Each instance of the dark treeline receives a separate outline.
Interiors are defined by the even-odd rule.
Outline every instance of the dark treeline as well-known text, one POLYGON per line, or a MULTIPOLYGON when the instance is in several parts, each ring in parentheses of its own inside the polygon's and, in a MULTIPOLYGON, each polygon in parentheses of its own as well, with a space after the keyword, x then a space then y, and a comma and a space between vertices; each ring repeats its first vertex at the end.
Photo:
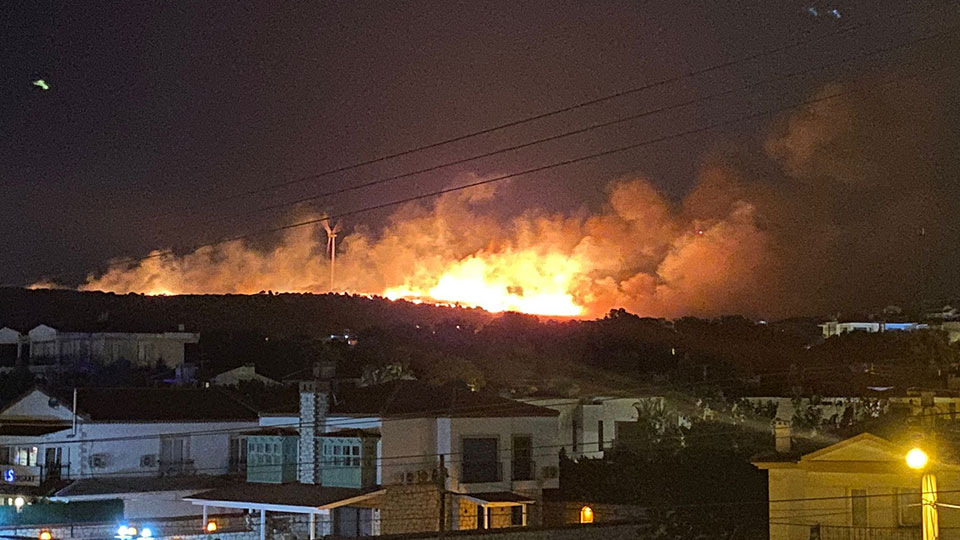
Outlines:
MULTIPOLYGON (((491 314, 481 310, 442 307, 347 295, 277 294, 155 297, 55 290, 0 289, 0 324, 24 331, 42 323, 62 330, 109 331, 174 331, 180 326, 202 334, 195 356, 203 377, 252 362, 261 374, 278 379, 298 374, 323 357, 337 359, 342 375, 362 377, 371 382, 410 375, 436 383, 457 382, 518 394, 601 394, 613 391, 652 392, 681 388, 724 392, 729 395, 862 395, 870 386, 942 387, 958 362, 958 347, 949 345, 945 335, 935 331, 850 334, 822 342, 814 319, 794 319, 768 323, 732 316, 709 319, 683 318, 673 321, 640 317, 617 309, 596 320, 561 321, 513 313, 491 314), (359 341, 352 347, 329 338, 347 331, 359 341)), ((163 379, 158 375, 130 378, 135 385, 163 379)), ((124 373, 98 379, 121 384, 124 373)))

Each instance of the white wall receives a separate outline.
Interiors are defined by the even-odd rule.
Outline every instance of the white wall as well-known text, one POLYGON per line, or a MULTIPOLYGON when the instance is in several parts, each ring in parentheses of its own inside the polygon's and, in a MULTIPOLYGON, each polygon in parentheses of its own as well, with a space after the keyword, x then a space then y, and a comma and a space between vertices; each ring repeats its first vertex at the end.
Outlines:
POLYGON ((204 422, 120 424, 78 423, 77 437, 72 436, 72 429, 41 436, 0 437, 0 446, 38 446, 38 465, 43 465, 46 448, 57 447, 62 449, 61 465, 70 467, 63 469, 63 474, 72 478, 93 477, 157 476, 159 472, 159 458, 162 436, 172 436, 185 438, 186 459, 193 461, 192 470, 195 474, 220 475, 227 473, 229 464, 229 443, 231 436, 236 436, 244 431, 257 429, 257 422, 204 422), (96 468, 91 467, 91 455, 104 455, 106 467, 96 468), (145 455, 155 456, 154 463, 151 467, 141 467, 141 457, 145 455))
POLYGON ((557 478, 544 480, 522 481, 513 482, 511 478, 512 466, 512 436, 517 435, 526 435, 532 437, 533 456, 536 466, 536 477, 540 479, 542 470, 546 467, 559 467, 559 447, 556 434, 556 417, 518 417, 514 418, 450 418, 450 439, 449 443, 452 454, 448 468, 448 486, 450 490, 464 493, 507 490, 531 491, 543 488, 554 488, 559 486, 557 478), (495 436, 499 439, 498 450, 503 472, 502 481, 494 483, 464 484, 460 482, 462 450, 461 439, 476 436, 495 436))
POLYGON ((637 422, 638 415, 636 404, 643 401, 662 401, 663 397, 645 396, 624 398, 597 397, 581 399, 577 398, 542 398, 521 400, 527 403, 552 409, 561 413, 555 419, 558 444, 564 448, 568 456, 575 459, 584 458, 602 458, 605 450, 611 448, 616 437, 616 422, 637 422), (604 443, 601 450, 599 443, 599 422, 603 422, 603 433, 604 443))

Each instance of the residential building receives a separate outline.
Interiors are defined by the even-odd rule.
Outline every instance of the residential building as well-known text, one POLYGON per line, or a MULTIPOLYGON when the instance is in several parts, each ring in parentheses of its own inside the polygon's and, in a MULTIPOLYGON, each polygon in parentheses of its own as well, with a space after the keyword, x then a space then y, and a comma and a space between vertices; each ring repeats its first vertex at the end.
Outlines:
POLYGON ((254 364, 245 364, 245 365, 223 372, 211 378, 208 382, 213 386, 236 387, 243 383, 259 383, 266 386, 280 386, 280 382, 256 373, 256 369, 254 364))
MULTIPOLYGON (((756 460, 753 464, 768 473, 769 497, 769 540, 841 540, 860 539, 921 540, 920 503, 921 473, 908 468, 904 458, 910 446, 899 445, 871 434, 865 433, 804 455, 791 454, 789 437, 778 437, 777 444, 780 453, 756 460)), ((938 482, 939 502, 955 505, 960 502, 960 467, 951 463, 937 463, 934 469, 938 482)), ((959 538, 960 514, 948 508, 940 511, 941 539, 959 538)))
MULTIPOLYGON (((291 464, 289 454, 270 446, 275 457, 266 463, 273 467, 279 458, 283 466, 298 465, 297 484, 277 484, 277 475, 249 476, 247 485, 196 494, 186 499, 199 506, 258 510, 261 524, 267 523, 267 513, 299 514, 310 521, 303 534, 351 536, 524 526, 541 522, 538 504, 542 505, 543 490, 558 487, 557 411, 462 388, 428 386, 420 382, 403 380, 369 387, 342 387, 335 394, 327 380, 302 382, 298 412, 285 417, 275 414, 261 418, 267 431, 282 426, 299 426, 298 459, 291 464)), ((254 454, 252 437, 248 441, 248 472, 254 454)))
POLYGON ((25 334, 6 327, 0 329, 0 368, 9 370, 20 364, 29 366, 32 372, 42 372, 78 368, 90 363, 102 365, 111 365, 125 360, 135 367, 154 367, 158 365, 174 368, 184 363, 187 348, 199 343, 199 334, 180 330, 173 332, 141 333, 115 332, 75 332, 59 330, 46 325, 39 325, 25 334))
POLYGON ((6 480, 3 491, 8 497, 23 496, 29 500, 42 496, 64 502, 122 500, 127 518, 191 515, 198 509, 180 499, 184 496, 220 485, 223 476, 244 466, 238 441, 241 433, 259 428, 257 413, 219 389, 129 388, 79 388, 71 395, 61 395, 37 387, 7 405, 0 414, 0 471, 6 480))
POLYGON ((889 331, 911 331, 929 329, 930 325, 924 323, 904 322, 840 322, 835 320, 823 323, 819 325, 824 339, 834 336, 852 332, 858 332, 873 333, 889 331))
POLYGON ((619 436, 629 437, 628 430, 637 423, 642 408, 662 408, 666 405, 664 398, 655 396, 633 397, 628 398, 595 396, 583 398, 543 397, 522 399, 524 403, 557 411, 557 442, 570 458, 602 458, 605 452, 616 444, 619 436))

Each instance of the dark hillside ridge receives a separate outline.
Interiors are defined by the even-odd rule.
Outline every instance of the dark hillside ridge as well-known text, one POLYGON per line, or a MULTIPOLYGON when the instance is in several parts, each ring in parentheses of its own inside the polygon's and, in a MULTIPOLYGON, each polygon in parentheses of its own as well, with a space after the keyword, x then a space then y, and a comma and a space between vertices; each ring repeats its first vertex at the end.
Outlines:
POLYGON ((480 327, 496 315, 478 309, 446 307, 346 294, 294 294, 145 296, 138 294, 121 294, 64 290, 31 290, 16 288, 0 288, 0 327, 7 326, 23 333, 42 323, 63 331, 174 332, 182 324, 187 332, 248 332, 279 337, 305 336, 320 337, 348 329, 356 330, 378 326, 394 326, 400 324, 434 325, 449 320, 459 320, 480 327))

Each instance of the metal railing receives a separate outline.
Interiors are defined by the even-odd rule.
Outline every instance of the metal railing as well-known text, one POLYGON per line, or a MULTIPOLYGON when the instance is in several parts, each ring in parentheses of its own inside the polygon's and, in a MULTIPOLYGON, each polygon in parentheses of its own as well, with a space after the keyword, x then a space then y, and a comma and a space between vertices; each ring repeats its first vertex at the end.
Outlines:
POLYGON ((522 460, 516 460, 512 462, 511 473, 511 481, 525 481, 536 480, 536 463, 531 459, 526 459, 522 460))
POLYGON ((819 540, 921 540, 922 534, 920 526, 899 528, 891 527, 851 527, 829 526, 812 527, 811 539, 815 537, 815 530, 819 528, 819 540))

